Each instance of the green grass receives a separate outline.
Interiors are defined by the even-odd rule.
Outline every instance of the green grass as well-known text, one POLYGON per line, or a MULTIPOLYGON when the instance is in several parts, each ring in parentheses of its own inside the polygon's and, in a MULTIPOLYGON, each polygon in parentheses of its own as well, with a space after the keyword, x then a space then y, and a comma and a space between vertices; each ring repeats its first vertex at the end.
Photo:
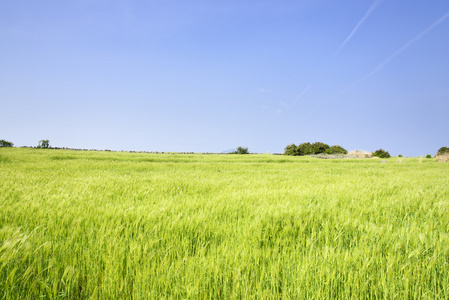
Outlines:
POLYGON ((316 158, 267 155, 192 155, 78 151, 38 149, 0 148, 0 299, 9 299, 280 299, 449 299, 449 164, 415 158, 387 159, 387 164, 375 159, 355 159, 321 160, 316 158))

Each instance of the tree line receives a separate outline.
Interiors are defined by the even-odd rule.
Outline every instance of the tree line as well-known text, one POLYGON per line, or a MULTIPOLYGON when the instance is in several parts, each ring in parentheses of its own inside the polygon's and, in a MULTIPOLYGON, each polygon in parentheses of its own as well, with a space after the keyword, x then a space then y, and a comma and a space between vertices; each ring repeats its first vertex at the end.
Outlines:
MULTIPOLYGON (((301 156, 307 155, 326 154, 333 155, 337 154, 344 155, 348 154, 348 151, 340 145, 336 145, 330 146, 328 144, 320 142, 310 143, 311 142, 306 142, 298 145, 292 144, 289 145, 284 148, 284 155, 301 156)), ((382 149, 378 149, 372 153, 372 156, 383 158, 387 158, 391 157, 388 151, 382 149)), ((51 148, 49 139, 43 139, 38 142, 37 148, 46 149, 51 148)), ((249 154, 248 148, 243 147, 239 146, 236 150, 229 153, 231 154, 249 154)), ((441 147, 437 152, 436 156, 449 155, 449 147, 441 147)), ((0 147, 13 147, 14 145, 12 142, 1 139, 0 142, 0 147)), ((428 158, 431 155, 427 155, 428 158)), ((401 157, 403 156, 399 155, 401 157)))
MULTIPOLYGON (((40 140, 36 148, 50 148, 50 141, 47 139, 43 140, 40 140)), ((0 142, 0 147, 12 147, 15 145, 12 142, 1 139, 0 142)))
POLYGON ((337 145, 330 146, 327 144, 320 142, 311 143, 309 142, 299 144, 297 147, 295 144, 291 144, 285 147, 284 151, 284 155, 302 156, 306 155, 321 154, 346 154, 349 152, 341 146, 337 145))

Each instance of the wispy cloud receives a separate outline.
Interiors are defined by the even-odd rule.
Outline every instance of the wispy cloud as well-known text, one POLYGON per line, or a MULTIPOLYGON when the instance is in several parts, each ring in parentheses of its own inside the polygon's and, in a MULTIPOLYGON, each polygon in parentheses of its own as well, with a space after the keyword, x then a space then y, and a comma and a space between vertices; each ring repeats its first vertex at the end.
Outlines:
POLYGON ((376 0, 371 6, 365 14, 351 32, 348 36, 339 47, 335 53, 336 55, 345 45, 345 44, 349 42, 349 41, 359 28, 364 22, 372 13, 384 0, 376 0))

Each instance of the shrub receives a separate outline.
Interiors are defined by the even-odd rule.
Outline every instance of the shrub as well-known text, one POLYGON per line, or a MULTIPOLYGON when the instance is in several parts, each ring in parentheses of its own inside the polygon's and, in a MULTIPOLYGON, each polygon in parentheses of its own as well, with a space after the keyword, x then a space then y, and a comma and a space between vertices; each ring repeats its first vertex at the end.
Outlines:
POLYGON ((331 149, 329 148, 325 150, 324 153, 327 154, 332 155, 333 153, 331 149))
POLYGON ((307 143, 303 143, 298 146, 297 149, 297 155, 309 155, 314 153, 313 150, 312 144, 308 142, 307 143))
POLYGON ((316 142, 312 144, 309 142, 305 142, 307 143, 302 143, 297 146, 294 144, 287 145, 284 149, 284 155, 300 155, 298 156, 317 154, 347 154, 347 150, 342 147, 338 145, 335 145, 331 147, 327 144, 320 142, 316 142))
POLYGON ((402 154, 399 154, 398 157, 402 157, 402 154))
POLYGON ((2 139, 1 141, 0 139, 0 147, 13 147, 13 143, 2 139))
POLYGON ((287 146, 284 149, 284 155, 299 155, 298 152, 298 148, 295 144, 291 144, 287 146))
POLYGON ((326 150, 330 148, 329 145, 321 142, 316 142, 311 145, 312 149, 312 154, 316 154, 325 153, 326 150))
POLYGON ((238 147, 237 147, 236 151, 232 152, 234 154, 249 154, 248 149, 249 148, 245 148, 240 146, 238 147))
POLYGON ((437 155, 449 154, 449 148, 447 147, 441 147, 438 151, 436 155, 439 156, 437 155))
POLYGON ((387 153, 389 152, 382 149, 380 149, 376 150, 373 154, 373 156, 381 158, 389 158, 391 157, 389 153, 387 153))
POLYGON ((348 152, 347 150, 342 147, 338 145, 333 145, 335 146, 331 146, 328 150, 325 151, 332 152, 329 154, 347 154, 348 152))
POLYGON ((431 154, 427 154, 426 157, 428 159, 432 158, 431 154))
POLYGON ((316 142, 312 144, 308 142, 299 145, 297 148, 298 155, 308 155, 315 154, 326 153, 326 150, 330 148, 327 144, 320 142, 316 142))

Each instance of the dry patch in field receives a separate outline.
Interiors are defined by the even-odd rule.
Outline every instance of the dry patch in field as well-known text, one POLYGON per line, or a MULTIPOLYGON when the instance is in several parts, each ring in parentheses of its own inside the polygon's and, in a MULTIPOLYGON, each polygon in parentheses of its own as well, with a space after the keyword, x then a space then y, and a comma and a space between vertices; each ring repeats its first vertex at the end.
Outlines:
POLYGON ((437 155, 436 157, 436 161, 439 162, 449 162, 449 154, 443 154, 441 155, 437 155))
POLYGON ((373 153, 371 152, 360 150, 351 150, 347 155, 348 157, 361 158, 371 158, 373 157, 373 153))

